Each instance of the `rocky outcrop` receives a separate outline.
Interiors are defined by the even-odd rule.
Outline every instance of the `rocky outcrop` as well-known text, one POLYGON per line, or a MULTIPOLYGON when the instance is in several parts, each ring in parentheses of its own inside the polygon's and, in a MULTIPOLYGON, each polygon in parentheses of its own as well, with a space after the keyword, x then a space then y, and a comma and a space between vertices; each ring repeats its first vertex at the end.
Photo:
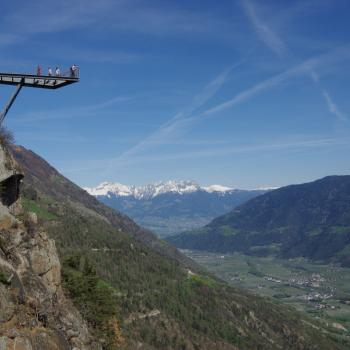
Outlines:
POLYGON ((99 345, 95 343, 90 335, 86 324, 78 312, 64 294, 61 285, 61 268, 56 249, 55 244, 37 224, 37 219, 35 213, 25 214, 18 203, 19 183, 23 177, 18 166, 9 155, 4 146, 0 144, 0 186, 1 190, 0 207, 0 350, 71 350, 100 349, 99 345))

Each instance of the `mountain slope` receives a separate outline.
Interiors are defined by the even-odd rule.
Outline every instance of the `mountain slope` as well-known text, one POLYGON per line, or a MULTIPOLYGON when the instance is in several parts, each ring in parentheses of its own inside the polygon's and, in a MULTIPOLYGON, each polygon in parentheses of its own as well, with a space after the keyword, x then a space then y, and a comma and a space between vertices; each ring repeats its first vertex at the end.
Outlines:
POLYGON ((191 270, 179 259, 175 260, 160 254, 152 246, 152 241, 147 241, 148 246, 133 238, 140 229, 127 218, 105 207, 62 176, 32 152, 17 147, 13 149, 25 170, 23 206, 29 211, 36 212, 40 223, 55 240, 64 266, 63 277, 66 291, 74 301, 76 306, 88 321, 93 333, 105 340, 105 349, 203 349, 241 350, 246 349, 346 349, 347 345, 342 343, 341 336, 325 326, 307 318, 294 311, 228 286, 205 274, 191 270), (112 326, 115 337, 111 339, 105 325, 112 326), (128 227, 134 231, 131 236, 127 231, 128 227))
POLYGON ((232 251, 240 251, 245 253, 261 255, 274 254, 284 257, 293 257, 302 256, 317 260, 338 261, 350 267, 350 176, 331 176, 309 183, 284 187, 255 198, 251 200, 229 213, 214 220, 202 229, 172 237, 168 240, 182 248, 191 248, 225 252, 232 251))
POLYGON ((179 232, 203 226, 211 221, 212 219, 229 211, 248 200, 266 192, 266 190, 238 190, 232 189, 218 185, 214 185, 206 187, 200 187, 197 183, 190 181, 167 181, 140 187, 126 186, 121 184, 103 183, 95 188, 85 188, 89 193, 95 196, 98 200, 112 208, 116 209, 129 216, 139 224, 151 230, 162 237, 179 232))
MULTIPOLYGON (((20 146, 12 146, 11 151, 12 155, 21 165, 26 176, 25 180, 26 188, 30 193, 32 188, 59 203, 64 203, 70 207, 73 207, 76 211, 95 216, 107 222, 121 231, 126 232, 138 241, 143 243, 162 254, 187 264, 191 268, 196 269, 194 262, 178 252, 178 250, 165 242, 160 240, 151 232, 139 226, 127 216, 108 207, 100 202, 81 188, 64 177, 55 169, 42 158, 33 152, 20 146)), ((49 203, 49 210, 54 212, 60 209, 55 208, 55 203, 49 203)))
POLYGON ((61 349, 102 350, 102 346, 95 342, 81 316, 63 292, 61 281, 61 267, 54 241, 48 238, 47 234, 36 225, 36 214, 26 215, 19 203, 19 183, 22 175, 17 163, 10 156, 6 148, 2 135, 0 135, 0 186, 1 190, 0 203, 0 348, 28 350, 37 349, 61 349))

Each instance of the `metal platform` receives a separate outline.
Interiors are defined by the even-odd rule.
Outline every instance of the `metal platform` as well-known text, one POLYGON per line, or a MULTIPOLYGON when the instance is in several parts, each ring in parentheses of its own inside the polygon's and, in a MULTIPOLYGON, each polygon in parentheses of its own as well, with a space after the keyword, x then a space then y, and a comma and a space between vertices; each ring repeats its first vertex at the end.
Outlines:
POLYGON ((0 128, 6 115, 14 102, 20 91, 23 87, 27 87, 49 89, 56 89, 75 83, 79 82, 79 71, 78 67, 75 71, 73 77, 70 73, 57 76, 49 76, 21 74, 11 73, 0 73, 0 84, 9 85, 13 85, 17 87, 4 109, 0 114, 0 128))
POLYGON ((55 89, 69 85, 75 83, 79 81, 79 76, 74 77, 66 76, 42 76, 22 74, 6 73, 0 73, 0 84, 11 85, 17 85, 21 84, 23 88, 24 87, 29 87, 51 89, 55 89))

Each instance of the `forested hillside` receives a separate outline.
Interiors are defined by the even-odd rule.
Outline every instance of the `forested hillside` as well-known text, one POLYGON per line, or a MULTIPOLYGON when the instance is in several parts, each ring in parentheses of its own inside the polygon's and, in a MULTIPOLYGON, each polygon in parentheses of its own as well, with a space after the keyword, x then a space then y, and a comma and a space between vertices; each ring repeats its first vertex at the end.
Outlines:
POLYGON ((341 262, 344 266, 350 266, 350 176, 330 176, 310 183, 284 187, 255 198, 240 206, 231 212, 214 220, 206 226, 200 229, 169 238, 169 241, 183 248, 225 252, 240 251, 245 253, 264 256, 271 254, 286 258, 301 256, 316 260, 341 262))

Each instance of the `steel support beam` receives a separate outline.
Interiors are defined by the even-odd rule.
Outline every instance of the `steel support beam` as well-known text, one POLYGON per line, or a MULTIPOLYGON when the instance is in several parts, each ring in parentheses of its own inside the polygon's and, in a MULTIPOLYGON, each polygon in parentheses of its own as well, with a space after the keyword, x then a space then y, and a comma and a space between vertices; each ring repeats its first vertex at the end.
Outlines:
POLYGON ((1 127, 4 120, 6 116, 6 115, 14 102, 19 93, 23 86, 23 78, 20 83, 17 86, 15 91, 11 97, 9 101, 5 107, 3 111, 3 112, 0 113, 0 127, 1 127))

